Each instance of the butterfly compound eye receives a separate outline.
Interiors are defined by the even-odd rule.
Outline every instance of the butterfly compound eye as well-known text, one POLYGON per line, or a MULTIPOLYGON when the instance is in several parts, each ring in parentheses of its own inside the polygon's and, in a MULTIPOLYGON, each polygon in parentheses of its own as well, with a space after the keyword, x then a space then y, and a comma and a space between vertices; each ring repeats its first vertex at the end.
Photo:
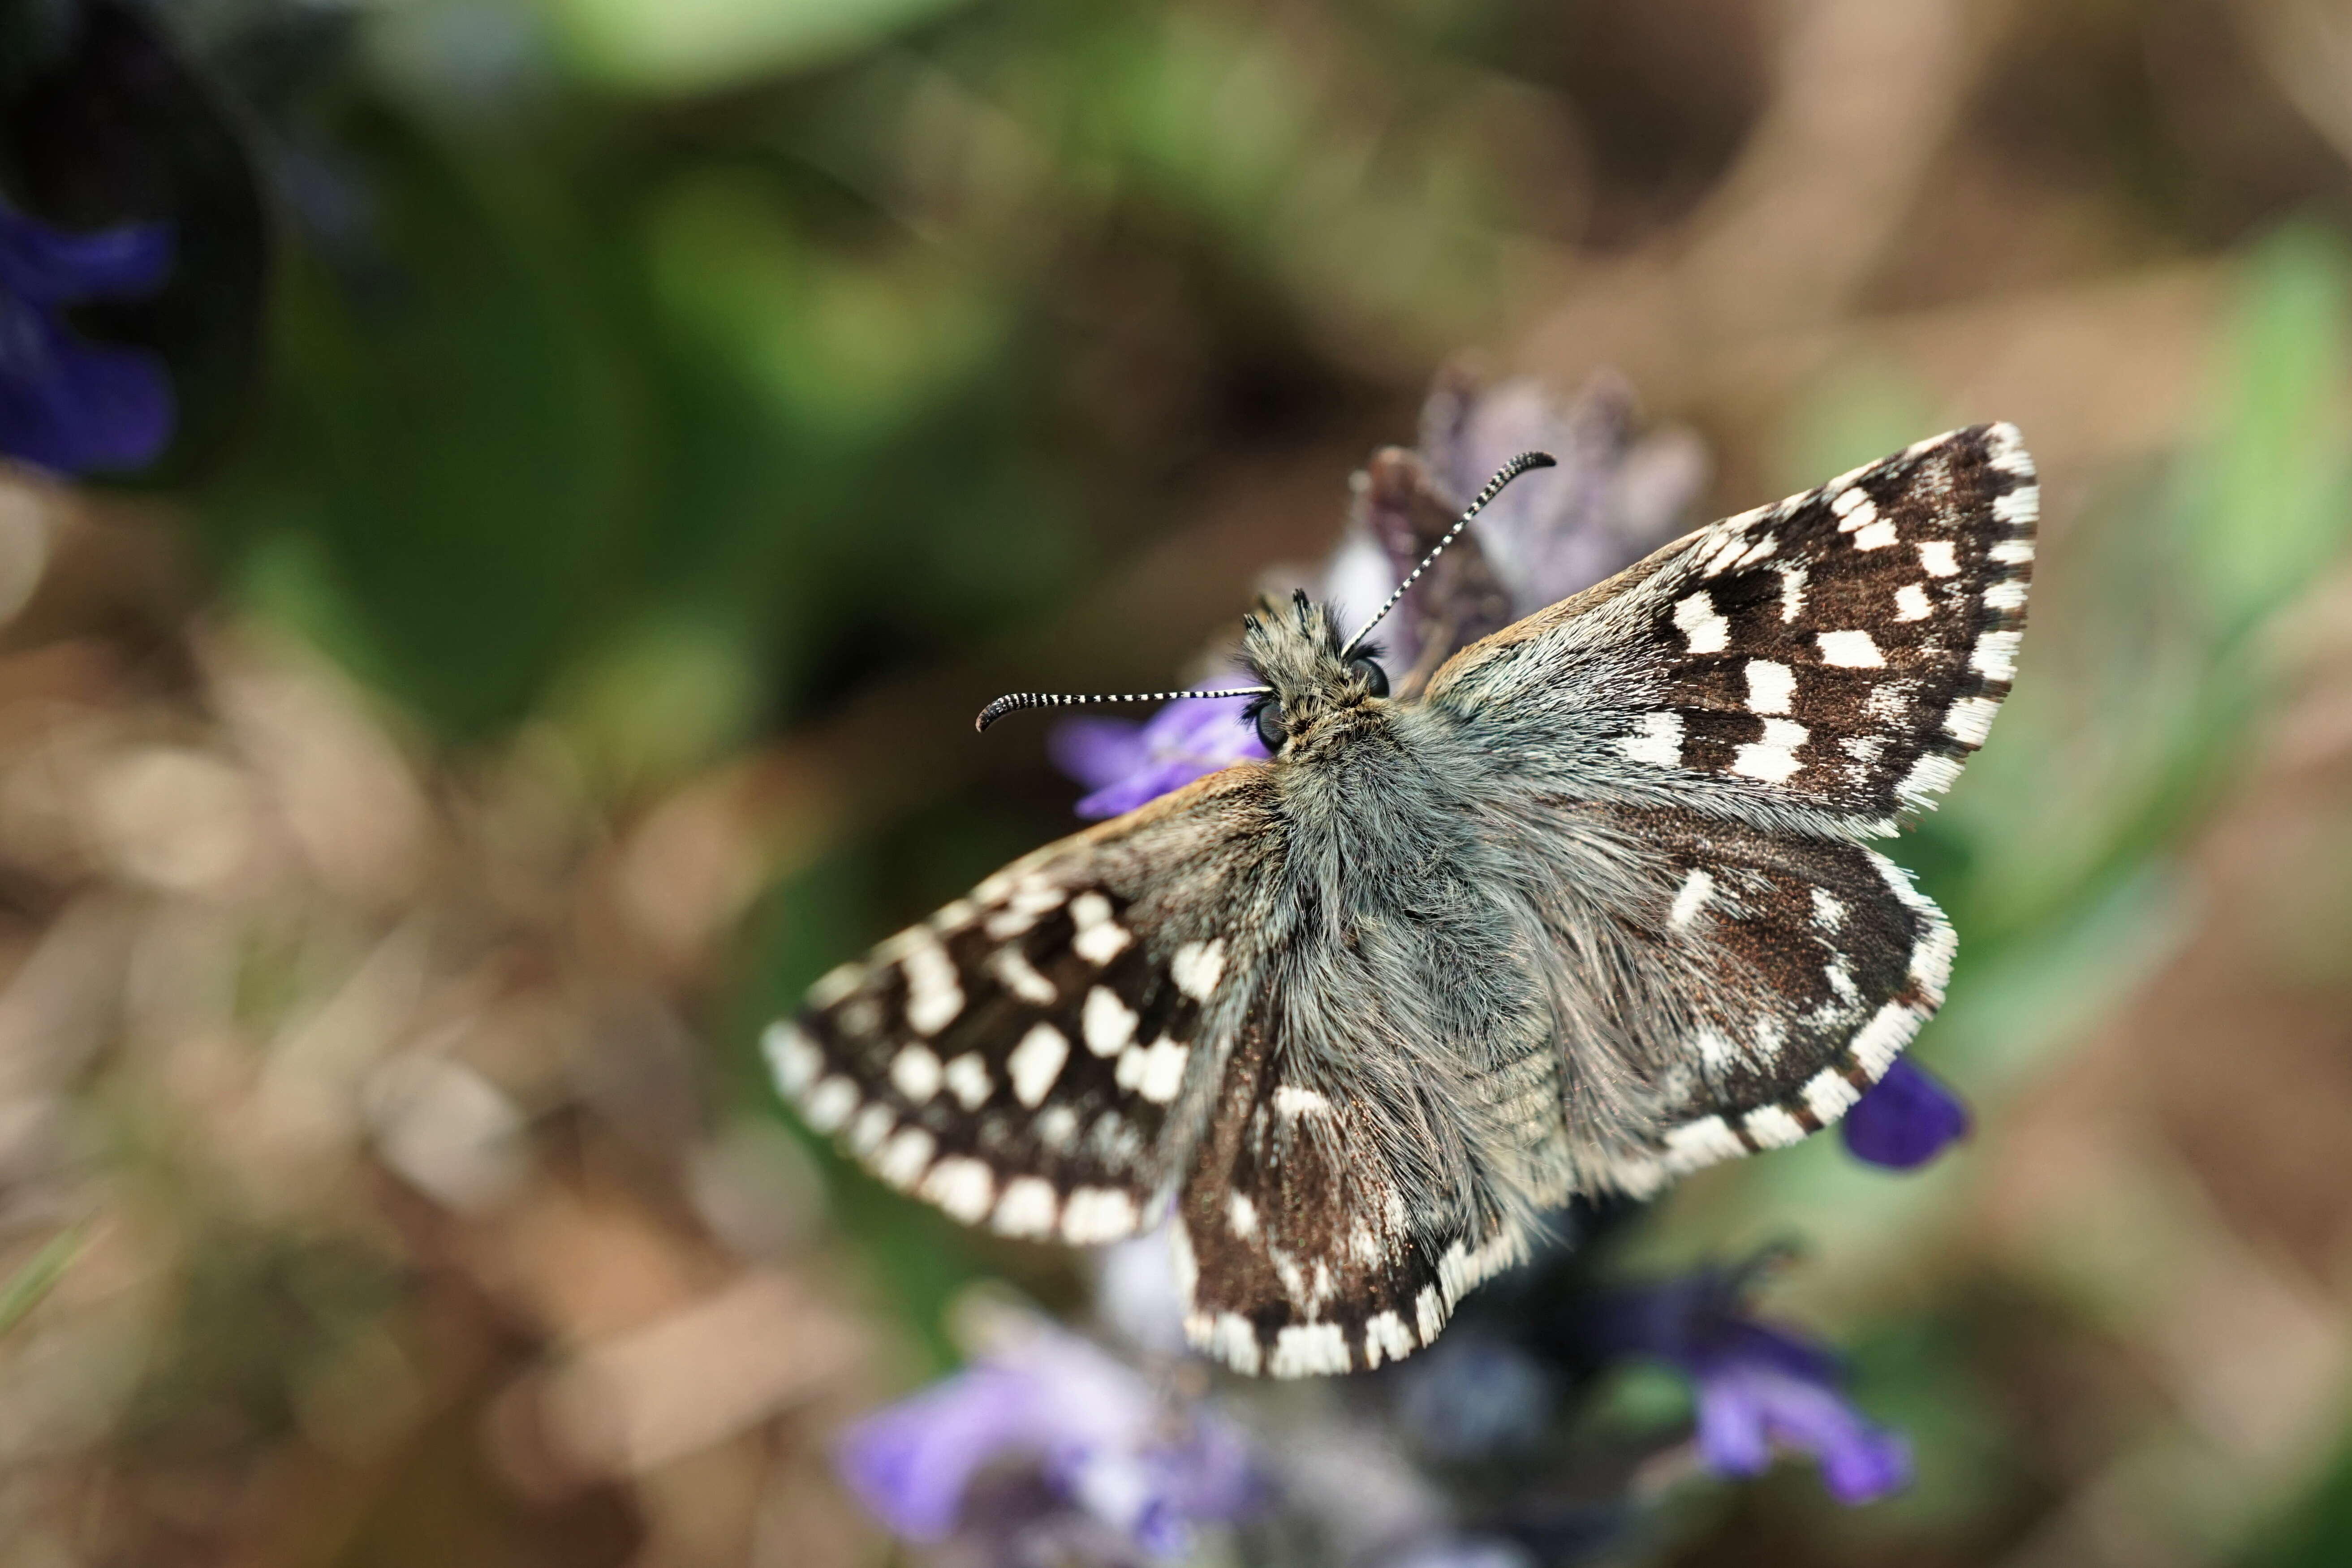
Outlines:
POLYGON ((1288 739, 1279 705, 1270 701, 1257 710, 1255 721, 1257 736, 1269 753, 1278 752, 1288 739))
POLYGON ((1390 688, 1388 679, 1382 667, 1371 658, 1359 656, 1349 661, 1349 669, 1366 681, 1370 696, 1382 699, 1389 695, 1390 688))

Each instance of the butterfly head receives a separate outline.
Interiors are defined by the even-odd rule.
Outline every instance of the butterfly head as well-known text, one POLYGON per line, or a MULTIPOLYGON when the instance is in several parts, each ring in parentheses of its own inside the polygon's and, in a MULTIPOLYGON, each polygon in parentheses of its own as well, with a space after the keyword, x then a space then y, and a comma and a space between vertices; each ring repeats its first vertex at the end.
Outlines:
POLYGON ((1248 712, 1269 752, 1278 755, 1297 740, 1334 728, 1328 721, 1341 721, 1388 697, 1389 684, 1375 647, 1346 647, 1327 605, 1312 601, 1302 590, 1286 604, 1263 599, 1256 613, 1244 617, 1243 660, 1267 688, 1248 712))

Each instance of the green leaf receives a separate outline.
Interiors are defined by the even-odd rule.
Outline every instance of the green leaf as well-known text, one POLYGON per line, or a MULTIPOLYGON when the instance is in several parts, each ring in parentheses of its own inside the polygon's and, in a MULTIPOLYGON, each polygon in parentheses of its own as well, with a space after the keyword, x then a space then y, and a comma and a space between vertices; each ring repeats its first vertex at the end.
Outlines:
POLYGON ((2193 462, 2187 486, 2189 565, 2221 637, 2232 639, 2300 590, 2341 549, 2352 520, 2352 254, 2340 236, 2315 226, 2294 225, 2273 234, 2253 249, 2245 265, 2230 339, 2218 426, 2207 448, 2193 462))
POLYGON ((2352 1559, 2352 1445, 2345 1447, 2303 1500, 2261 1532, 2239 1560, 2243 1568, 2333 1568, 2352 1559))
POLYGON ((961 0, 552 0, 547 9, 561 55, 581 78, 607 89, 650 95, 709 93, 782 73, 803 71, 856 56, 961 4, 961 0))

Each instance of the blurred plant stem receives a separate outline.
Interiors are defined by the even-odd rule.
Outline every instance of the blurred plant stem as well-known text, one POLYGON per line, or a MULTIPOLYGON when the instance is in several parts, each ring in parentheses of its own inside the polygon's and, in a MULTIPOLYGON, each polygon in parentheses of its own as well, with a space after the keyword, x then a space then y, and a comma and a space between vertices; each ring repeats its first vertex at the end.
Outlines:
POLYGON ((88 1240, 89 1229, 87 1224, 72 1226, 46 1243, 0 1287, 0 1335, 5 1335, 26 1318, 56 1286, 88 1240))

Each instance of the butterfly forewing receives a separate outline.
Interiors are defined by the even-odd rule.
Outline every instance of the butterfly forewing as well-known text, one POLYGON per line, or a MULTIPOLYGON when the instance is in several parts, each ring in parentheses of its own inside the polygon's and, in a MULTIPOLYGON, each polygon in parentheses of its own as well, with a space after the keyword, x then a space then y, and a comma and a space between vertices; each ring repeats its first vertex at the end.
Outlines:
POLYGON ((1085 1244, 1118 1239, 1150 1223, 1173 1190, 1183 1141, 1170 1134, 1189 1103, 1204 1098, 1216 1069, 1207 1021, 1241 961, 1240 942, 1222 922, 1251 906, 1263 818, 1261 769, 1231 771, 1031 856, 817 984, 801 1014, 772 1030, 765 1044, 780 1084, 813 1128, 832 1134, 883 1180, 1003 1234, 1085 1244))
POLYGON ((1979 744, 2012 681, 2033 557, 2038 494, 2032 466, 2012 426, 1998 425, 1951 432, 1784 501, 1709 525, 1603 584, 1467 649, 1432 681, 1432 700, 1485 707, 1491 692, 1506 697, 1502 725, 1556 722, 1570 706, 1584 717, 1600 767, 1633 763, 1622 792, 1669 794, 1723 813, 1821 814, 1857 835, 1890 834, 1903 813, 1932 805, 1979 744), (1523 691, 1530 664, 1547 669, 1540 691, 1523 691), (1718 788, 1688 789, 1692 774, 1706 775, 1718 788), (1591 722, 1614 708, 1614 726, 1591 722))
POLYGON ((1655 636, 1682 645, 1667 700, 1685 730, 1677 766, 1760 781, 1872 823, 1927 805, 1957 778, 1962 759, 1979 745, 2013 678, 2030 577, 2038 495, 2031 465, 2011 427, 1962 431, 1855 473, 1742 525, 1718 524, 1687 557, 1670 605, 1659 612, 1655 636))

